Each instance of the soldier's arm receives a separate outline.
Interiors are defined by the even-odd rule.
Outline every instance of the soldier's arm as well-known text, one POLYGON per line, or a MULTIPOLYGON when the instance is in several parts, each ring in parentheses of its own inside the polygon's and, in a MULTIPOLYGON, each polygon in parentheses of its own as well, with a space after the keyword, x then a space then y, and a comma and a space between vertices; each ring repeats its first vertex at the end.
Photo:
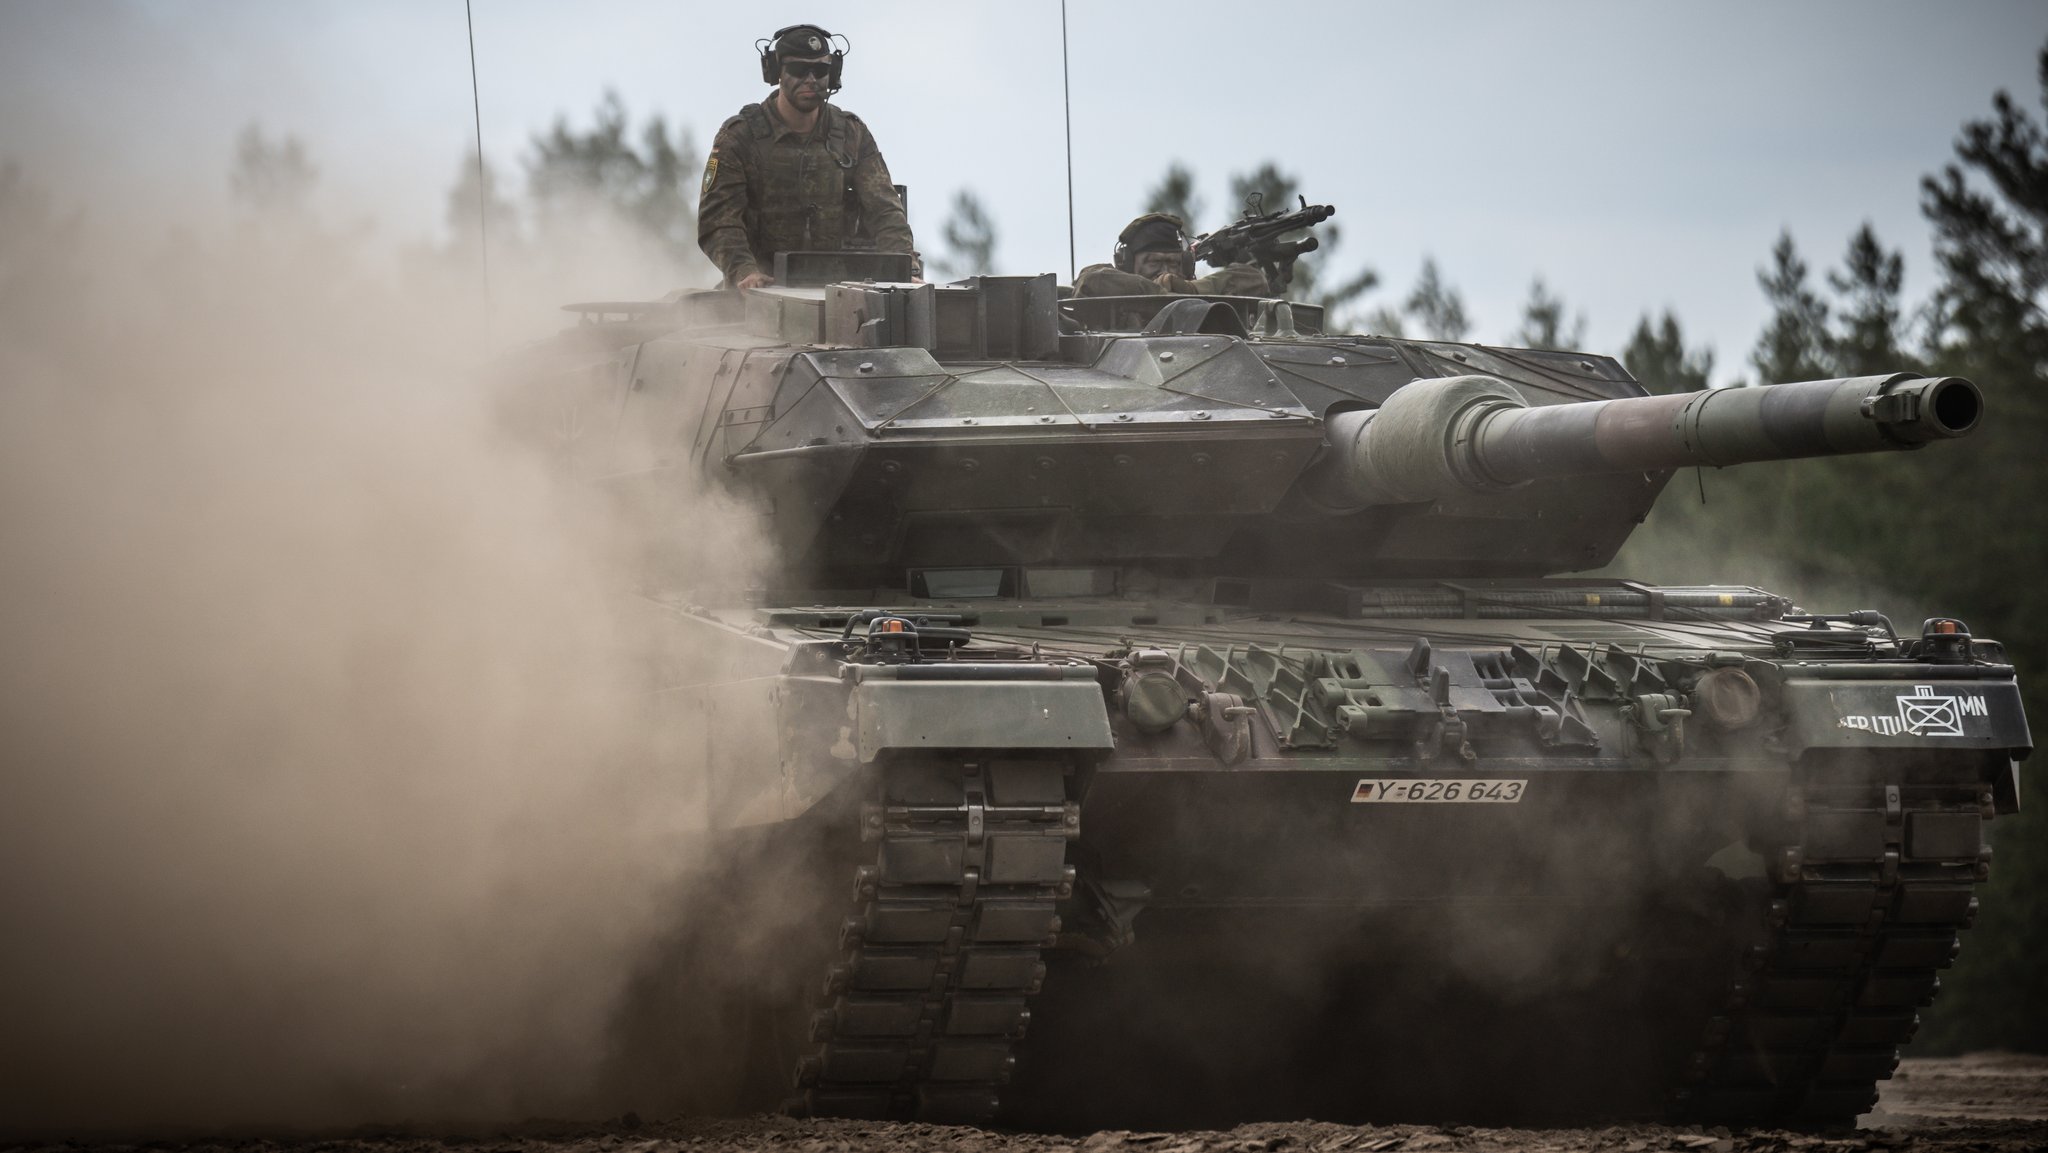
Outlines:
POLYGON ((914 274, 922 277, 923 269, 903 205, 896 193, 893 181, 878 146, 859 118, 848 115, 857 127, 857 158, 853 173, 853 184, 860 201, 862 213, 878 251, 908 252, 912 254, 914 274))
POLYGON ((1128 296, 1160 294, 1169 290, 1155 281, 1136 274, 1120 270, 1109 264, 1097 264, 1082 268, 1076 277, 1074 287, 1077 295, 1086 297, 1101 296, 1128 296))
POLYGON ((699 248, 724 275, 728 285, 737 285, 746 275, 763 270, 758 269, 744 222, 747 203, 745 151, 740 141, 741 121, 736 117, 725 124, 715 138, 702 181, 698 214, 699 248))

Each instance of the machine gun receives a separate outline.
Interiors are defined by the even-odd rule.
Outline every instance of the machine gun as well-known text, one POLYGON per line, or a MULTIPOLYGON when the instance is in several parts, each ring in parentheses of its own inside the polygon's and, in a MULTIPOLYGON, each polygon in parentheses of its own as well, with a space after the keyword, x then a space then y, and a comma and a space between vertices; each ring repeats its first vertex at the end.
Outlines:
POLYGON ((1241 220, 1196 238, 1192 247, 1193 257, 1218 268, 1237 263, 1255 263, 1265 274, 1275 293, 1284 293, 1292 279, 1294 263, 1303 254, 1318 249, 1319 240, 1312 235, 1290 240, 1282 238, 1287 234, 1311 227, 1336 214, 1333 205, 1309 205, 1304 197, 1299 197, 1300 207, 1294 210, 1277 209, 1269 213, 1260 213, 1262 196, 1254 193, 1241 220))

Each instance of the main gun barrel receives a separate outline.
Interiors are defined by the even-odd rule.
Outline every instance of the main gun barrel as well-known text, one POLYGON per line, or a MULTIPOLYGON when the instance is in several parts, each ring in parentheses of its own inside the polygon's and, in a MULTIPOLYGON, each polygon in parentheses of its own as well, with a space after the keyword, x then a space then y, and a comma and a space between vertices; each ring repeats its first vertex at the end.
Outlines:
POLYGON ((1966 435, 1980 422, 1983 398, 1975 385, 1960 377, 1928 378, 1899 374, 1537 406, 1497 379, 1479 376, 1431 379, 1404 386, 1380 408, 1332 414, 1326 428, 1333 455, 1323 466, 1317 493, 1328 503, 1346 508, 1425 501, 1461 493, 1501 491, 1536 479, 1640 472, 1904 449, 1966 435))

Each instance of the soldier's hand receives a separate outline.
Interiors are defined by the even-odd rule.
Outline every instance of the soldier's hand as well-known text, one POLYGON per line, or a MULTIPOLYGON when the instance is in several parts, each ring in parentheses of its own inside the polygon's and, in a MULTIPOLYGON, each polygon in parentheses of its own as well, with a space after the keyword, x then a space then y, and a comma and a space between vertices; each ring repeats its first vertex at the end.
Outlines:
POLYGON ((774 278, 763 272, 756 270, 742 277, 735 286, 742 292, 774 284, 774 278))
POLYGON ((1193 291, 1193 282, 1173 272, 1160 272, 1152 280, 1170 293, 1189 293, 1193 291))

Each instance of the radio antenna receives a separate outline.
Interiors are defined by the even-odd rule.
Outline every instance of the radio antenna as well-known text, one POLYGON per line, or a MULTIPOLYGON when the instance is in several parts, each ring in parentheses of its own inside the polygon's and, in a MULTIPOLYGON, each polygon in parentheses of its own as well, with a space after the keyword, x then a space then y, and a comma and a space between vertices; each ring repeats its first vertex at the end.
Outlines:
POLYGON ((1070 285, 1076 277, 1076 258, 1074 208, 1071 109, 1071 102, 1068 55, 1067 18, 1067 0, 1061 0, 1063 102, 1065 114, 1067 196, 1070 260, 1070 285))
POLYGON ((486 181, 486 171, 481 139, 480 102, 478 86, 471 0, 465 0, 465 21, 468 34, 470 69, 472 80, 473 114, 476 147, 479 232, 480 277, 485 310, 486 338, 488 342, 492 327, 493 314, 488 266, 488 223, 489 191, 486 181))

